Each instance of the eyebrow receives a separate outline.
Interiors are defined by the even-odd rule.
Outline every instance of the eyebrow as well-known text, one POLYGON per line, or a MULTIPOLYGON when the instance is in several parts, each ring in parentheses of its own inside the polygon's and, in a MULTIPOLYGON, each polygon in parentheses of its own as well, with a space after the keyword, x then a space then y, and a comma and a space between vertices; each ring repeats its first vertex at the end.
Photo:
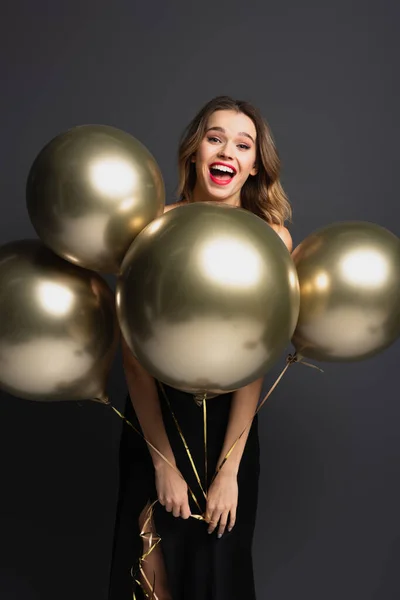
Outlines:
MULTIPOLYGON (((224 128, 216 126, 215 127, 211 127, 208 129, 207 129, 206 133, 212 130, 221 131, 219 132, 226 133, 224 128)), ((245 132, 240 132, 239 131, 238 136, 243 136, 249 138, 254 144, 255 142, 252 136, 249 134, 245 132)))

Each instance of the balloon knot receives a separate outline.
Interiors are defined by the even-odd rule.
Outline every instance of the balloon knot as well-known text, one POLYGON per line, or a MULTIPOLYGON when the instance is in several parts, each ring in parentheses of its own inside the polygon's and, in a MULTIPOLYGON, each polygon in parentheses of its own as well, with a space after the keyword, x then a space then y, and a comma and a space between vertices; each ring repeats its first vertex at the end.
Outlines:
POLYGON ((287 364, 292 364, 298 362, 298 360, 297 353, 293 354, 290 354, 288 355, 286 360, 287 364))

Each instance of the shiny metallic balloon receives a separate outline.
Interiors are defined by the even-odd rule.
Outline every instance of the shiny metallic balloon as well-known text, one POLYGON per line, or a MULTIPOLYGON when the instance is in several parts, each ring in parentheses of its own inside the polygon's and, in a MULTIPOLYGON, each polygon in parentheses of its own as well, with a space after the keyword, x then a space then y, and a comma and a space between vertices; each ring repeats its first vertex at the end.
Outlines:
POLYGON ((144 227, 163 212, 165 193, 162 175, 154 158, 140 142, 126 132, 105 125, 84 125, 72 129, 57 136, 44 147, 35 160, 29 173, 27 185, 27 207, 33 225, 41 240, 57 254, 69 261, 86 268, 104 272, 118 272, 123 258, 132 241, 144 227))
POLYGON ((117 312, 124 337, 141 364, 156 378, 177 388, 196 393, 207 392, 216 394, 240 388, 261 376, 273 365, 289 342, 297 321, 299 306, 299 291, 296 269, 288 251, 279 237, 263 220, 246 210, 212 202, 199 202, 174 209, 153 222, 135 239, 124 260, 117 288, 117 312))
POLYGON ((300 314, 293 341, 298 352, 304 356, 323 361, 352 361, 364 359, 377 353, 392 344, 400 334, 400 239, 383 227, 367 222, 343 222, 333 224, 310 235, 296 248, 292 255, 297 268, 300 285, 300 314))
POLYGON ((9 243, 0 248, 0 387, 14 395, 31 400, 53 401, 91 399, 106 401, 105 385, 118 340, 118 325, 116 317, 114 296, 102 278, 95 273, 82 269, 63 260, 54 254, 37 240, 24 240, 9 243))

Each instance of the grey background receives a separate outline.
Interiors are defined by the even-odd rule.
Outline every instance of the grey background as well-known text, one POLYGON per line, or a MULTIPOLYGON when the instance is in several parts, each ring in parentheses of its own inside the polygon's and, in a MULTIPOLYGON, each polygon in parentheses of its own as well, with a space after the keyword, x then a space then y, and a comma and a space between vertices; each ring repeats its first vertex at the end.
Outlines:
MULTIPOLYGON (((175 198, 177 141, 183 128, 205 101, 222 93, 254 101, 272 126, 283 163, 283 182, 293 204, 294 222, 291 231, 296 245, 315 228, 339 220, 363 219, 383 225, 399 235, 398 153, 399 125, 399 10, 395 1, 332 2, 285 0, 278 2, 159 2, 14 0, 3 4, 0 27, 2 91, 0 97, 1 140, 0 243, 35 236, 25 208, 24 190, 27 173, 36 154, 51 137, 73 125, 97 122, 119 127, 135 135, 153 152, 165 176, 169 202, 175 198)), ((255 552, 256 581, 260 600, 299 598, 310 600, 387 600, 400 598, 399 564, 400 554, 400 409, 398 384, 399 342, 380 356, 359 364, 323 365, 324 374, 297 364, 291 369, 261 414, 262 474, 255 552)), ((6 600, 106 600, 118 477, 117 466, 120 420, 104 407, 93 404, 41 404, 0 395, 0 598, 6 600)), ((125 385, 118 356, 110 381, 111 398, 118 407, 124 406, 125 385)), ((285 360, 267 377, 266 390, 285 360)))

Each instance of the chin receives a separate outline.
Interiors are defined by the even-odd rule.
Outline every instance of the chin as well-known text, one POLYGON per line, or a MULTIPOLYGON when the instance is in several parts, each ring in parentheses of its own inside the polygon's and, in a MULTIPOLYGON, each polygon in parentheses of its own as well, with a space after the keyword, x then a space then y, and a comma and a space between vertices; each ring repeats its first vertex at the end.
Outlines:
POLYGON ((207 199, 208 201, 213 202, 224 202, 228 197, 224 198, 226 197, 215 195, 209 195, 207 199))
MULTIPOLYGON (((215 186, 210 186, 208 181, 203 179, 203 183, 199 186, 201 191, 204 196, 204 201, 215 202, 225 202, 235 194, 236 190, 230 189, 229 190, 223 187, 219 188, 213 187, 215 186)), ((232 186, 227 186, 230 188, 232 186)))
POLYGON ((217 201, 222 202, 228 199, 232 196, 232 192, 228 192, 227 190, 223 189, 219 190, 213 189, 208 189, 207 192, 207 196, 210 201, 217 201))

